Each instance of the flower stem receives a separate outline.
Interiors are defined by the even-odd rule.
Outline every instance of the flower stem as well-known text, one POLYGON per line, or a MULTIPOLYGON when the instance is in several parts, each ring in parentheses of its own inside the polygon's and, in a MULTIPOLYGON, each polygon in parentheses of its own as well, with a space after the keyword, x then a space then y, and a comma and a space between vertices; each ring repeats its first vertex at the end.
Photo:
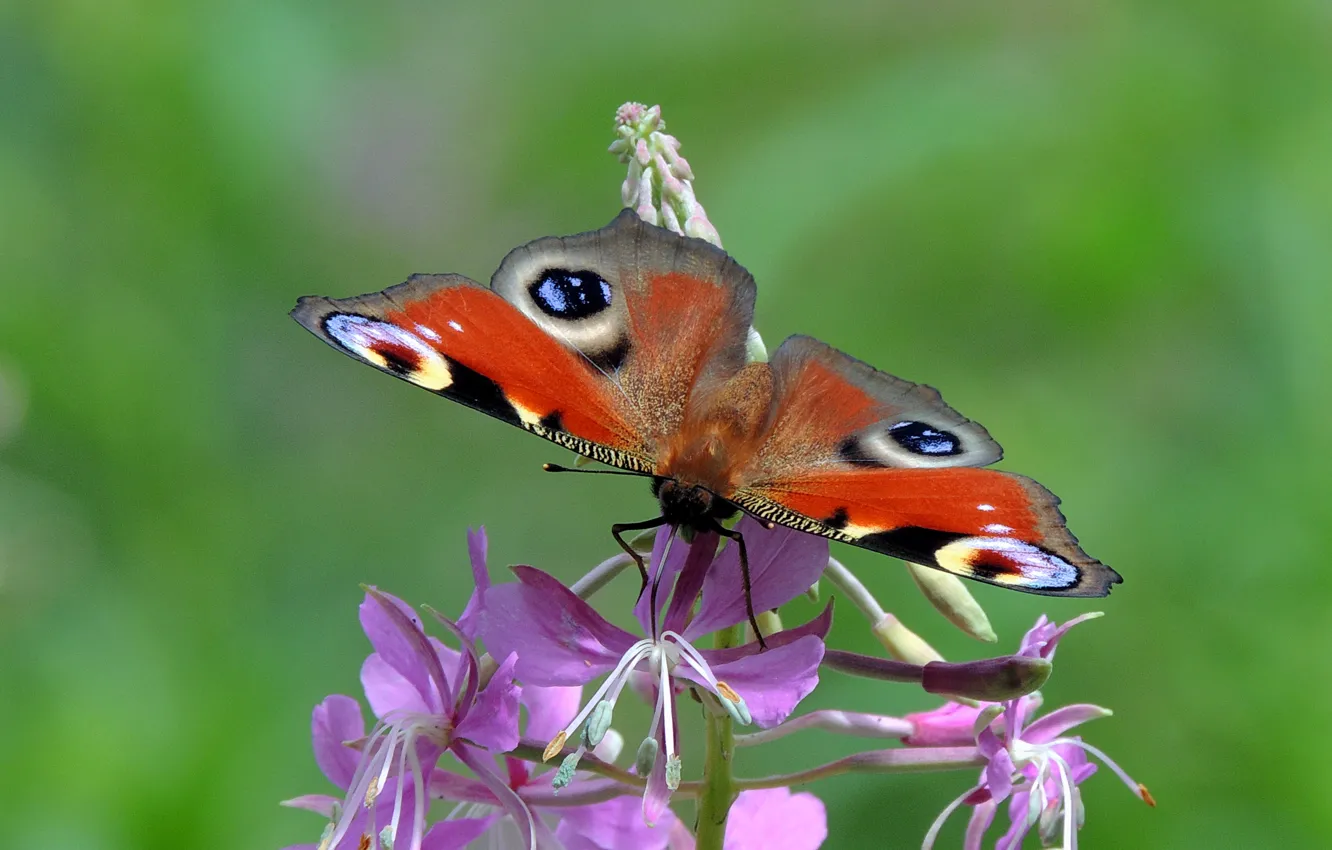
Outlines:
MULTIPOLYGON (((722 850, 729 811, 738 793, 732 771, 732 761, 734 753, 734 736, 733 721, 728 714, 705 709, 707 731, 705 763, 703 769, 703 786, 699 792, 696 829, 697 835, 696 850, 722 850)), ((717 632, 713 644, 719 649, 731 648, 743 640, 743 626, 737 626, 717 632)))
POLYGON ((938 748, 899 748, 859 753, 807 770, 754 779, 741 780, 735 784, 739 790, 765 789, 791 786, 850 773, 863 774, 935 772, 982 767, 987 761, 976 747, 942 747, 938 748))

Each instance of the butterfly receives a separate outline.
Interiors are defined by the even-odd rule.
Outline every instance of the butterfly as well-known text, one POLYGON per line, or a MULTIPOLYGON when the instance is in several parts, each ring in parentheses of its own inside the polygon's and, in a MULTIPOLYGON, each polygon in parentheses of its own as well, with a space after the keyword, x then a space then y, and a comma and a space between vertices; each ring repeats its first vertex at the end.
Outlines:
POLYGON ((627 473, 651 477, 661 516, 645 522, 618 524, 611 530, 645 575, 644 564, 620 534, 663 525, 740 537, 720 523, 742 511, 757 518, 997 586, 1051 596, 1102 597, 1122 578, 1086 554, 1066 526, 1055 495, 1028 477, 982 468, 1001 459, 1001 449, 984 428, 948 407, 935 389, 892 376, 808 336, 791 336, 764 362, 750 362, 746 354, 757 288, 751 275, 719 247, 648 224, 626 209, 603 229, 573 236, 540 238, 509 252, 486 287, 460 275, 419 275, 381 292, 348 298, 302 297, 291 315, 314 335, 357 360, 627 473))

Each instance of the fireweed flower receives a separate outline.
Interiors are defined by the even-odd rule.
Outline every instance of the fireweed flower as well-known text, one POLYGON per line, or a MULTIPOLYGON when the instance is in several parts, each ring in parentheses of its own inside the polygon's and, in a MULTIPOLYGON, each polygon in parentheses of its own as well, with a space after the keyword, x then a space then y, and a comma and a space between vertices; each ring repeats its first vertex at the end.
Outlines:
MULTIPOLYGON (((518 655, 517 675, 525 682, 546 686, 582 684, 609 673, 588 702, 550 742, 546 757, 554 756, 581 727, 578 746, 561 768, 571 772, 585 749, 596 745, 610 721, 616 702, 637 671, 646 671, 653 683, 655 706, 649 733, 639 751, 639 772, 648 776, 642 815, 649 824, 657 822, 680 778, 676 688, 696 687, 711 694, 718 705, 738 721, 767 727, 781 722, 815 686, 831 609, 807 625, 770 636, 761 658, 757 642, 724 650, 699 649, 693 644, 699 637, 747 621, 746 606, 737 551, 732 543, 716 554, 717 536, 700 533, 684 552, 673 531, 664 528, 657 536, 651 559, 651 583, 634 610, 645 637, 641 638, 612 624, 550 575, 529 567, 514 567, 519 583, 493 586, 484 596, 482 634, 493 653, 518 655), (674 587, 667 606, 664 601, 673 580, 674 587)), ((770 610, 805 592, 827 563, 827 543, 820 538, 783 528, 769 530, 747 517, 736 527, 747 539, 754 610, 770 610)))
MULTIPOLYGON (((664 850, 667 835, 644 825, 637 802, 631 797, 605 795, 629 793, 629 789, 614 780, 577 775, 561 790, 554 787, 556 770, 537 771, 531 763, 509 756, 503 757, 507 784, 534 815, 554 827, 555 847, 612 850, 664 850), (580 797, 592 800, 583 806, 575 804, 580 797)), ((454 838, 478 841, 436 846, 427 844, 428 850, 449 850, 470 846, 490 848, 527 848, 520 824, 510 817, 490 787, 474 778, 437 768, 429 781, 430 797, 458 803, 444 823, 456 824, 454 838)), ((526 738, 538 740, 551 738, 580 704, 582 688, 525 686, 520 700, 527 710, 526 738)), ((602 761, 613 762, 623 741, 611 732, 593 752, 602 761)), ((673 815, 666 813, 666 822, 673 822, 673 815)))
MULTIPOLYGON (((974 740, 986 764, 976 785, 950 803, 933 824, 922 847, 931 849, 944 822, 959 806, 974 806, 964 845, 967 850, 978 850, 1002 803, 1008 801, 1009 828, 996 844, 997 850, 1017 850, 1034 825, 1046 844, 1058 839, 1063 850, 1076 849, 1076 832, 1086 818, 1078 786, 1097 771, 1098 766, 1088 760, 1088 754, 1097 758, 1149 805, 1156 805, 1150 794, 1102 751, 1067 732, 1087 721, 1111 715, 1108 709, 1086 704, 1066 706, 1032 721, 1041 700, 1039 693, 1012 700, 973 707, 950 703, 931 712, 907 716, 915 731, 903 741, 909 745, 948 746, 974 740)), ((1023 639, 1018 655, 1052 660, 1059 640, 1076 624, 1101 615, 1090 612, 1058 626, 1042 616, 1023 639)))
MULTIPOLYGON (((367 699, 379 720, 367 738, 360 738, 359 707, 353 716, 345 697, 332 697, 315 710, 316 752, 326 775, 347 792, 341 806, 326 808, 333 822, 317 846, 321 849, 340 847, 348 836, 367 846, 422 848, 425 837, 425 793, 439 757, 448 752, 468 767, 522 826, 529 845, 549 834, 497 773, 487 751, 504 752, 517 746, 520 687, 513 681, 514 657, 505 658, 482 688, 478 656, 469 631, 442 617, 438 618, 463 644, 460 652, 427 635, 410 607, 396 597, 370 588, 360 608, 361 625, 375 650, 363 664, 361 676, 367 699), (354 771, 347 777, 343 758, 333 759, 330 744, 336 736, 348 734, 361 753, 354 771), (393 805, 385 820, 380 818, 383 798, 390 793, 393 805)), ((484 536, 474 535, 470 541, 475 565, 478 549, 484 562, 484 536)), ((456 823, 441 831, 467 830, 456 823)), ((448 846, 432 842, 433 850, 448 846)))

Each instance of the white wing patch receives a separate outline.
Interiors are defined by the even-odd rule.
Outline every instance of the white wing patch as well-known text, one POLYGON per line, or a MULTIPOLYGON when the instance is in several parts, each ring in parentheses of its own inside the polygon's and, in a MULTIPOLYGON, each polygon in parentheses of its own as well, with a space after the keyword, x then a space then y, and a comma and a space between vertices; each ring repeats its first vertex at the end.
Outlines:
POLYGON ((324 328, 328 335, 346 350, 381 369, 396 374, 428 390, 440 391, 449 387, 454 380, 447 359, 417 335, 395 325, 354 314, 335 314, 325 319, 324 328), (394 356, 388 349, 395 348, 407 350, 413 357, 411 362, 400 356, 394 356))

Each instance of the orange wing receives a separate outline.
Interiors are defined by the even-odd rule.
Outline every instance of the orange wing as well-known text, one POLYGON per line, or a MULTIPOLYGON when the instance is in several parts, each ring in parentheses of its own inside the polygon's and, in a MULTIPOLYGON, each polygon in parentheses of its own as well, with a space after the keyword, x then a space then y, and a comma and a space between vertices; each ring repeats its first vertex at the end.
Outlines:
POLYGON ((489 289, 458 275, 420 275, 380 293, 344 299, 303 297, 291 315, 328 344, 364 363, 530 431, 599 461, 642 474, 652 474, 663 445, 677 430, 695 388, 721 382, 743 366, 745 337, 753 315, 754 283, 746 271, 713 245, 645 224, 627 209, 602 230, 573 236, 540 238, 509 253, 495 273, 489 289))
POLYGON ((1104 596, 1120 576, 1085 554, 1066 527, 1055 496, 1030 478, 972 467, 999 459, 1000 449, 983 429, 950 409, 934 390, 887 375, 814 340, 793 336, 773 355, 774 392, 762 441, 731 501, 759 517, 983 582, 1045 595, 1104 596))

